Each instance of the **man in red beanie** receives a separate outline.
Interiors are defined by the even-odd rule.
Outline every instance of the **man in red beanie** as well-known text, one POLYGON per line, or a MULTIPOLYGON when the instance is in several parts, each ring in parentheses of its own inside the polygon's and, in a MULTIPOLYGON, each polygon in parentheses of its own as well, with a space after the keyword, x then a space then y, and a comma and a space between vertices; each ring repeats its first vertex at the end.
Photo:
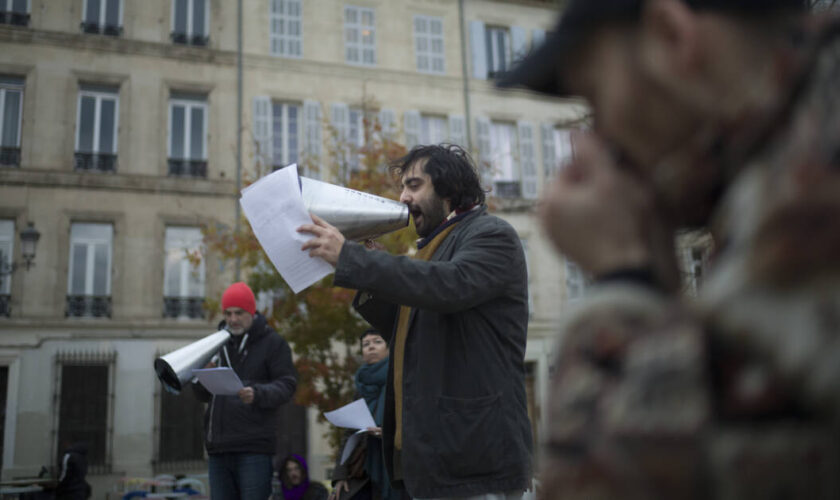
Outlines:
POLYGON ((221 302, 224 319, 219 325, 219 329, 225 329, 232 334, 229 340, 214 357, 211 366, 228 366, 235 371, 245 386, 236 396, 213 395, 199 383, 194 384, 194 392, 200 400, 209 403, 205 414, 206 446, 209 457, 209 480, 212 498, 251 500, 264 500, 271 495, 272 457, 275 451, 277 411, 280 406, 291 400, 296 388, 297 378, 292 362, 291 351, 286 341, 267 324, 265 317, 256 312, 256 302, 252 290, 244 282, 237 282, 228 287, 222 296, 221 302))

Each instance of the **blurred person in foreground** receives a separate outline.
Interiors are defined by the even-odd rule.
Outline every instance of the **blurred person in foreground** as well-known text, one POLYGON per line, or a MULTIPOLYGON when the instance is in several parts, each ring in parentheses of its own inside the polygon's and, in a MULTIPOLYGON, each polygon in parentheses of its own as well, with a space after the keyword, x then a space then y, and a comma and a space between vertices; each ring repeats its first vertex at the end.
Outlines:
MULTIPOLYGON (((334 490, 329 500, 389 500, 400 497, 393 494, 382 454, 382 424, 384 416, 386 388, 389 363, 388 343, 376 329, 368 329, 360 337, 361 349, 364 363, 357 371, 354 378, 357 397, 364 398, 377 427, 369 428, 363 454, 355 462, 356 453, 351 454, 345 463, 341 464, 341 453, 333 470, 332 477, 334 490)), ((362 444, 356 445, 361 452, 362 444)))
POLYGON ((576 156, 545 193, 540 212, 544 227, 558 249, 591 273, 598 284, 589 300, 564 319, 549 404, 550 416, 541 478, 544 498, 697 499, 838 499, 838 411, 840 407, 840 57, 840 30, 835 20, 806 13, 802 1, 787 0, 572 0, 548 41, 502 81, 502 86, 521 85, 549 94, 584 96, 593 107, 594 132, 576 139, 576 156), (669 292, 662 268, 673 260, 673 241, 650 234, 659 228, 709 227, 716 243, 717 258, 697 301, 687 302, 669 292))
POLYGON ((473 161, 462 148, 452 145, 417 146, 391 166, 402 185, 400 200, 408 206, 419 237, 415 256, 394 256, 345 239, 337 229, 313 214, 313 223, 297 229, 314 235, 302 248, 336 266, 334 285, 358 290, 353 306, 372 325, 389 338, 390 360, 383 427, 384 459, 392 486, 403 488, 412 498, 480 498, 495 500, 519 498, 530 483, 532 438, 526 403, 524 362, 528 319, 528 295, 525 257, 518 234, 507 222, 488 213, 479 179, 473 161))
POLYGON ((277 498, 277 500, 327 500, 328 496, 327 488, 319 482, 310 480, 307 463, 302 456, 295 454, 291 454, 282 461, 280 472, 280 478, 282 497, 277 498))
POLYGON ((86 481, 86 477, 88 466, 87 456, 89 447, 87 443, 83 441, 78 441, 68 440, 65 444, 65 449, 60 461, 58 484, 55 489, 55 500, 84 500, 90 498, 92 493, 90 484, 86 481))
POLYGON ((214 396, 197 381, 193 387, 196 398, 209 404, 205 414, 205 443, 209 459, 209 481, 212 498, 250 500, 266 500, 271 494, 272 460, 276 443, 277 412, 280 406, 290 401, 296 389, 297 379, 288 343, 266 322, 265 317, 256 312, 256 300, 250 288, 241 281, 229 286, 223 294, 221 302, 224 318, 217 328, 227 330, 232 335, 208 366, 231 367, 245 385, 236 396, 214 396))

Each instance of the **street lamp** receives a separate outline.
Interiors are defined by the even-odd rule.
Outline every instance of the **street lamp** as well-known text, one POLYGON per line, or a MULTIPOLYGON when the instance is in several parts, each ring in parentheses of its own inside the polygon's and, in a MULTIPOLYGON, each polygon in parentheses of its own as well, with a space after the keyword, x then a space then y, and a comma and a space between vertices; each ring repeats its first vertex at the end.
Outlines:
POLYGON ((4 253, 0 249, 0 286, 4 276, 10 275, 21 265, 28 271, 33 264, 35 256, 37 243, 40 237, 40 233, 35 229, 33 223, 29 222, 26 228, 20 232, 22 262, 9 262, 4 253))

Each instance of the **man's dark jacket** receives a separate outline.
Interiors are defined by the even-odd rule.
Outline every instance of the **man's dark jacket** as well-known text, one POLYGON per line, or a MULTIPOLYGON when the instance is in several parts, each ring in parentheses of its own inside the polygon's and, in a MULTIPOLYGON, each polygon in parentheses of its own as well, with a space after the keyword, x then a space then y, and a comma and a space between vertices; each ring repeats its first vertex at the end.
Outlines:
MULTIPOLYGON (((219 366, 231 366, 246 386, 254 387, 255 399, 251 404, 244 404, 238 396, 213 396, 199 382, 193 385, 194 391, 199 400, 209 403, 205 416, 205 442, 208 454, 231 453, 252 453, 275 454, 276 441, 277 409, 291 399, 296 389, 297 380, 290 349, 286 341, 269 326, 262 315, 256 314, 249 330, 247 341, 240 355, 239 349, 242 336, 232 336, 219 352, 219 366)), ((226 323, 222 322, 218 328, 223 329, 226 323)))
MULTIPOLYGON (((344 242, 335 273, 335 285, 360 290, 353 305, 380 332, 394 332, 400 304, 412 307, 403 368, 403 446, 400 455, 403 483, 411 497, 455 497, 526 489, 530 485, 532 438, 526 403, 524 363, 528 317, 527 269, 521 243, 514 229, 505 221, 487 214, 483 206, 463 218, 438 248, 429 262, 369 250, 354 242, 344 242)), ((395 423, 392 361, 388 381, 383 429, 384 455, 391 479, 394 475, 394 441, 395 423)), ((390 342, 392 360, 396 343, 390 342)))

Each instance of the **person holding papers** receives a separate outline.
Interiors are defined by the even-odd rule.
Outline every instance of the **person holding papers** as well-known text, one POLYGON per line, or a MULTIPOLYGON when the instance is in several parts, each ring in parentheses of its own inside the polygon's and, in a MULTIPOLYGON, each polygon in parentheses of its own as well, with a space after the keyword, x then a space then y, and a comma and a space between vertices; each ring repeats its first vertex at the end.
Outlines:
MULTIPOLYGON (((334 490, 329 500, 369 500, 388 500, 399 497, 393 494, 382 455, 382 426, 385 404, 385 392, 389 365, 388 344, 376 329, 368 329, 361 335, 360 340, 364 364, 355 373, 355 385, 358 397, 364 398, 377 426, 368 429, 366 448, 363 455, 351 454, 351 459, 341 464, 341 458, 344 454, 340 455, 332 474, 334 490)), ((356 441, 346 440, 344 447, 355 445, 356 441)))
POLYGON ((298 231, 314 235, 301 248, 335 266, 334 285, 359 290, 353 304, 366 320, 390 338, 390 364, 382 429, 385 465, 394 486, 403 487, 412 498, 480 497, 493 500, 518 498, 529 486, 532 474, 532 437, 526 404, 524 360, 528 318, 528 293, 525 255, 518 235, 508 223, 488 213, 479 177, 469 155, 460 147, 449 145, 417 146, 391 166, 403 185, 400 200, 408 206, 419 237, 417 253, 412 257, 391 255, 348 240, 334 227, 313 214, 314 223, 301 226, 298 231))
POLYGON ((205 440, 209 461, 209 481, 212 498, 236 500, 265 500, 271 495, 272 457, 275 451, 277 411, 280 406, 290 401, 296 389, 297 379, 289 347, 286 341, 266 323, 266 318, 257 313, 254 294, 244 282, 233 283, 224 293, 221 301, 224 318, 218 329, 227 329, 232 337, 219 351, 211 364, 232 368, 245 386, 235 395, 213 395, 198 382, 194 383, 194 392, 200 400, 209 403, 205 415, 205 440))

